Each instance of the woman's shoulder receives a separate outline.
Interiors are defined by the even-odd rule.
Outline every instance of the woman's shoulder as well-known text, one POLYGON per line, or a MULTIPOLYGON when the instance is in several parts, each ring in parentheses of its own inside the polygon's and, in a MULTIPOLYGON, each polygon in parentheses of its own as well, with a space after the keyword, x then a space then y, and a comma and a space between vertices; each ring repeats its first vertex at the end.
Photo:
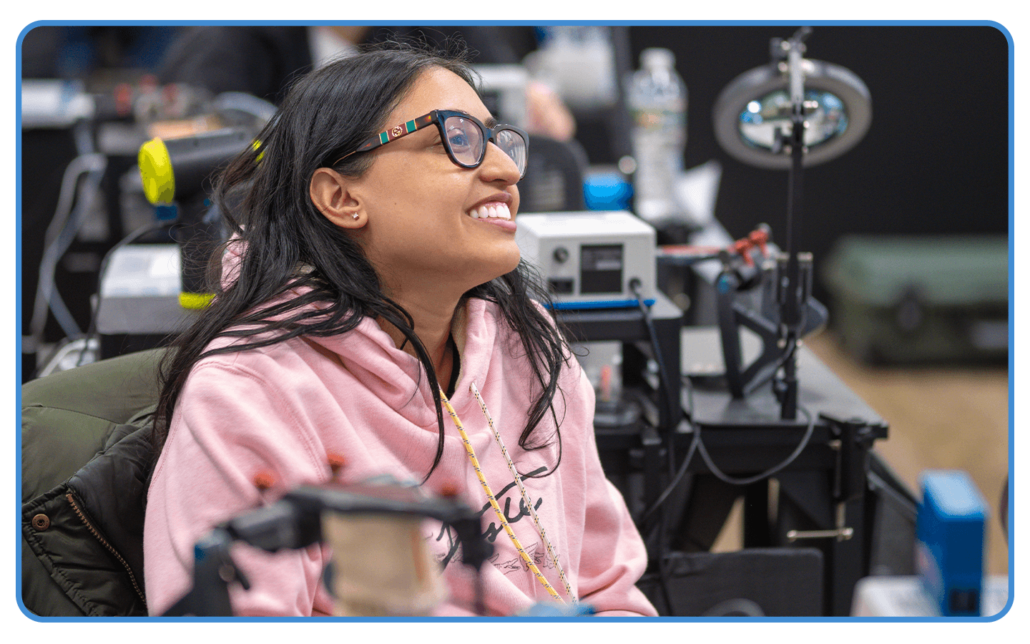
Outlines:
POLYGON ((290 338, 267 345, 255 345, 255 338, 219 337, 208 344, 201 357, 193 367, 193 372, 207 372, 209 378, 216 374, 225 377, 236 375, 273 383, 281 380, 283 374, 293 371, 310 369, 310 362, 316 352, 303 337, 290 338))

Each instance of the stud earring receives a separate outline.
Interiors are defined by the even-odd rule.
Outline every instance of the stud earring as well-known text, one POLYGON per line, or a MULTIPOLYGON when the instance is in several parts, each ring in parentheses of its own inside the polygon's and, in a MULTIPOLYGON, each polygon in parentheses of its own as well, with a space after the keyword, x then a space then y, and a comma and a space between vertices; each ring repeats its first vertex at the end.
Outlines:
POLYGON ((360 215, 358 213, 354 213, 353 215, 352 213, 352 217, 354 220, 358 220, 360 215))

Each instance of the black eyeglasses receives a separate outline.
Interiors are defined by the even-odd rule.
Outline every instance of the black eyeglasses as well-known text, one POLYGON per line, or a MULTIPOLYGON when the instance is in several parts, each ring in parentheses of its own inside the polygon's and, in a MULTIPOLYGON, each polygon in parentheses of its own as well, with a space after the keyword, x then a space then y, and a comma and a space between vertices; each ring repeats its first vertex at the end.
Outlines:
POLYGON ((490 129, 476 118, 461 112, 442 110, 435 110, 427 114, 391 128, 367 139, 355 150, 338 158, 332 165, 334 166, 351 155, 369 151, 435 123, 439 129, 444 146, 451 160, 457 165, 464 168, 475 168, 480 166, 484 160, 488 141, 492 141, 508 156, 514 161, 520 173, 520 179, 526 174, 528 153, 528 134, 515 126, 499 124, 490 129))

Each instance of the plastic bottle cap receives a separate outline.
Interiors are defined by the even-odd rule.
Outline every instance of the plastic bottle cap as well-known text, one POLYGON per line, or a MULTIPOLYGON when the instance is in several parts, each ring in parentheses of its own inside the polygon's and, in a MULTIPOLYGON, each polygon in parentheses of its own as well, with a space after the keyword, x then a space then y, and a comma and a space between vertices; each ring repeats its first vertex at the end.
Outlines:
POLYGON ((144 193, 149 202, 154 205, 172 203, 175 193, 175 187, 174 174, 169 153, 165 144, 161 139, 155 138, 141 146, 138 157, 138 163, 140 170, 144 193))
POLYGON ((649 48, 642 51, 641 56, 641 61, 642 67, 650 69, 658 67, 673 67, 675 63, 675 56, 672 51, 664 48, 649 48))

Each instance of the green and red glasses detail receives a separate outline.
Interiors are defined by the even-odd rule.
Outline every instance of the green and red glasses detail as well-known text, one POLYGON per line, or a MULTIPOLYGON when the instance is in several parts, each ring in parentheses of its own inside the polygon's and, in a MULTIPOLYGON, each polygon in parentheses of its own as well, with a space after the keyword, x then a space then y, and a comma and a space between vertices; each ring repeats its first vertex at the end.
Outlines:
POLYGON ((451 161, 462 168, 475 168, 481 165, 485 157, 487 142, 491 141, 516 163, 521 178, 525 176, 528 156, 528 135, 521 129, 510 125, 498 124, 488 127, 474 117, 462 112, 443 110, 435 110, 427 114, 395 126, 366 140, 355 150, 338 158, 333 165, 354 154, 369 151, 433 124, 440 130, 441 139, 451 161))

